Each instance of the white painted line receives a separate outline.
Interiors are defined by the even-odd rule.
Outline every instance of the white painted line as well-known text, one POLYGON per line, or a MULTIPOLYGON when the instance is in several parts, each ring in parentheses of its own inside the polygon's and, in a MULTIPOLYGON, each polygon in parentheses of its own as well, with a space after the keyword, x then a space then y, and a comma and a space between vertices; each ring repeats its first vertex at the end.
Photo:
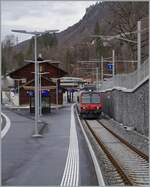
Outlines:
POLYGON ((77 117, 81 128, 82 132, 83 133, 89 149, 91 155, 94 165, 98 181, 99 186, 105 186, 104 180, 102 175, 101 170, 96 157, 90 142, 86 134, 82 124, 79 118, 79 116, 77 112, 77 109, 76 111, 77 117))
POLYGON ((10 119, 3 113, 0 114, 3 115, 3 116, 6 120, 6 124, 2 131, 1 132, 1 138, 3 138, 5 136, 9 129, 11 124, 10 119))
POLYGON ((66 163, 63 175, 60 186, 78 186, 79 180, 79 152, 78 141, 76 127, 75 123, 74 108, 75 104, 73 104, 71 108, 71 117, 70 134, 70 141, 69 146, 68 153, 66 161, 66 163))
POLYGON ((71 160, 71 156, 70 152, 68 152, 67 161, 66 162, 66 166, 64 172, 64 174, 62 180, 63 181, 66 183, 67 178, 69 169, 70 162, 71 160))

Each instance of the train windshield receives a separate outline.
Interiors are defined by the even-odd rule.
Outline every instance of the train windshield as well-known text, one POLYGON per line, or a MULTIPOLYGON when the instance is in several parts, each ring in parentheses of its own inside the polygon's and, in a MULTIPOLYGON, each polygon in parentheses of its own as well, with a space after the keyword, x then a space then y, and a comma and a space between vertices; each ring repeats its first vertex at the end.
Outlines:
POLYGON ((99 94, 93 94, 91 97, 91 103, 95 103, 93 104, 97 103, 100 103, 100 98, 99 94))
POLYGON ((90 95, 88 94, 83 94, 82 97, 82 103, 85 104, 90 103, 90 95))

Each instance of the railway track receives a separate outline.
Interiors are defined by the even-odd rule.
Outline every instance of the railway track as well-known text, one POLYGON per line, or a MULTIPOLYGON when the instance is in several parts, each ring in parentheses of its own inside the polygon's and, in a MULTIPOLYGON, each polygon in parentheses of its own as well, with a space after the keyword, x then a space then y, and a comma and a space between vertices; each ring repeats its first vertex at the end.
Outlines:
POLYGON ((107 165, 107 170, 112 172, 113 176, 112 183, 112 185, 148 185, 149 183, 149 160, 148 156, 143 153, 130 144, 125 140, 121 137, 116 134, 112 131, 103 123, 99 120, 83 120, 82 122, 88 129, 94 138, 97 143, 103 151, 105 155, 105 165, 107 165))

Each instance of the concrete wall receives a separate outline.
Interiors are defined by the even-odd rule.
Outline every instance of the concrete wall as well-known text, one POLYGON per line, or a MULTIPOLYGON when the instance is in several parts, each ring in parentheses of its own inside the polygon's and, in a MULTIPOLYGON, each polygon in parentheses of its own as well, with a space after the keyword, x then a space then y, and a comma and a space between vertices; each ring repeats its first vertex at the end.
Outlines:
POLYGON ((137 131, 144 135, 148 136, 149 126, 149 84, 147 80, 146 82, 133 92, 125 92, 117 90, 115 90, 107 92, 102 93, 103 109, 104 112, 117 121, 121 123, 123 123, 123 125, 135 127, 137 131))

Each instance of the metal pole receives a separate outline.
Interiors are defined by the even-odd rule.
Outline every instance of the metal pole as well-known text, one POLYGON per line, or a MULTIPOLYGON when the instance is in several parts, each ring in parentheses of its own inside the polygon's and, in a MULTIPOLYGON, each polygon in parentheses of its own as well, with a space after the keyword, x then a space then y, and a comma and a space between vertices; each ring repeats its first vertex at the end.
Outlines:
POLYGON ((137 64, 138 78, 138 82, 140 79, 140 75, 141 61, 141 21, 138 21, 137 24, 137 58, 138 64, 137 64))
POLYGON ((19 87, 19 79, 18 81, 18 107, 20 104, 20 99, 19 94, 20 96, 19 87))
POLYGON ((57 78, 56 85, 56 100, 57 110, 58 112, 58 80, 57 78))
POLYGON ((42 95, 41 90, 42 92, 41 87, 41 73, 40 75, 40 117, 42 114, 42 95))
POLYGON ((97 64, 96 71, 96 88, 98 92, 98 86, 99 88, 98 83, 98 66, 97 64))
POLYGON ((26 34, 30 34, 34 35, 35 49, 35 62, 34 60, 35 66, 35 118, 34 133, 33 137, 41 137, 41 136, 38 132, 38 127, 39 111, 39 103, 38 105, 39 99, 39 91, 38 76, 38 71, 37 56, 37 36, 44 33, 54 32, 52 33, 59 31, 57 30, 50 30, 43 32, 28 32, 24 30, 12 30, 12 32, 17 32, 26 34))
POLYGON ((113 68, 112 72, 113 78, 115 74, 115 50, 112 50, 112 64, 113 68))
POLYGON ((103 83, 103 65, 104 61, 103 56, 101 56, 101 80, 103 83))
POLYGON ((33 136, 39 135, 38 132, 38 109, 39 111, 38 106, 38 98, 39 100, 38 94, 39 96, 38 91, 38 71, 37 56, 37 37, 36 33, 34 37, 35 45, 35 122, 34 131, 34 135, 33 136))
POLYGON ((39 123, 39 119, 40 105, 40 99, 39 95, 40 97, 39 90, 39 64, 37 60, 37 70, 38 68, 37 73, 37 75, 38 79, 37 77, 38 87, 38 108, 37 106, 38 110, 38 121, 39 123))

